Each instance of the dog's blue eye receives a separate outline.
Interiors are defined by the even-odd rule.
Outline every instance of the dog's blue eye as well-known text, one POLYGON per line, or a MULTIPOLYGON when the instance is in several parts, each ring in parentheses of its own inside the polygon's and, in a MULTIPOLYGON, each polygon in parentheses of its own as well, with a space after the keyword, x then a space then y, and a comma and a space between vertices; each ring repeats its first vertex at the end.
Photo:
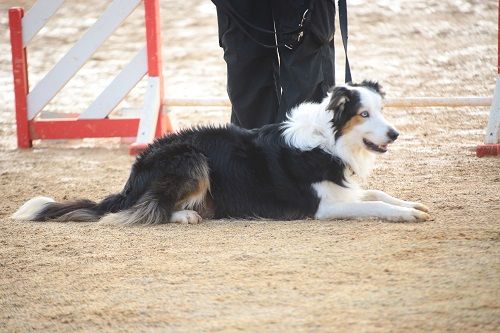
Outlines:
POLYGON ((360 113, 361 116, 365 118, 369 117, 369 113, 366 111, 362 111, 364 112, 360 113))

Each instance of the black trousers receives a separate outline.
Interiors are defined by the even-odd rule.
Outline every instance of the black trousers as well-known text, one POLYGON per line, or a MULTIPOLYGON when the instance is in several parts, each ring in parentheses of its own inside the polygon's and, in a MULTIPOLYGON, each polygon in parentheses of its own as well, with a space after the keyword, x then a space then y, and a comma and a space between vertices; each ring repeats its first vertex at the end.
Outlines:
MULTIPOLYGON (((250 39, 242 31, 221 8, 217 8, 219 35, 219 42, 224 51, 224 58, 227 65, 227 90, 232 106, 231 123, 250 129, 285 120, 287 112, 295 106, 305 101, 321 101, 328 91, 335 83, 335 54, 333 42, 335 13, 334 0, 311 0, 315 2, 311 10, 311 22, 300 45, 292 50, 282 46, 275 48, 267 48, 250 39)), ((310 0, 239 0, 230 2, 234 9, 244 18, 253 25, 277 32, 278 44, 282 43, 281 33, 295 30, 301 21, 304 13, 310 6, 310 0)), ((247 32, 262 43, 270 45, 277 43, 274 35, 247 28, 247 32)))

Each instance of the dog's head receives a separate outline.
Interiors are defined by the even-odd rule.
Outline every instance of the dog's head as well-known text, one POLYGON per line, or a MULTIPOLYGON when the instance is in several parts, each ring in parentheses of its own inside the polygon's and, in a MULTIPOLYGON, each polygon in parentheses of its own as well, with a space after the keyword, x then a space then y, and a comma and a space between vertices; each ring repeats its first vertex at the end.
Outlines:
POLYGON ((353 149, 362 148, 374 153, 385 153, 389 144, 395 141, 399 134, 393 126, 385 120, 382 114, 382 101, 384 94, 380 86, 377 82, 369 81, 364 81, 358 84, 350 84, 333 88, 327 110, 333 113, 332 123, 336 141, 342 140, 345 145, 353 149))

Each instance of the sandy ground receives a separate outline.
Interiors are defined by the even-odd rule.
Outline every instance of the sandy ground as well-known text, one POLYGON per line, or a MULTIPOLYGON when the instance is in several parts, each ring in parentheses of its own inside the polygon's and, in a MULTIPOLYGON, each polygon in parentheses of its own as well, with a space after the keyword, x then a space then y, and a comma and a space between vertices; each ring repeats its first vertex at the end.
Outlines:
MULTIPOLYGON (((500 328, 500 158, 475 158, 474 146, 482 141, 488 108, 386 109, 387 116, 403 134, 388 154, 384 155, 366 186, 381 189, 405 199, 421 201, 431 207, 432 221, 415 224, 389 223, 376 220, 340 221, 208 221, 196 226, 172 225, 123 228, 86 223, 23 223, 11 221, 8 216, 26 200, 35 195, 49 195, 59 200, 83 197, 98 199, 121 188, 133 159, 127 155, 127 147, 116 140, 92 140, 37 142, 33 151, 16 151, 6 9, 14 4, 29 7, 32 2, 8 0, 0 2, 0 134, 0 332, 47 331, 171 331, 175 332, 258 331, 399 332, 403 331, 498 332, 500 328)), ((496 72, 497 4, 496 0, 350 1, 350 56, 355 79, 374 78, 383 82, 389 97, 418 96, 491 96, 496 72)), ((199 0, 161 1, 167 96, 225 96, 225 69, 218 43, 215 13, 211 2, 199 0)), ((60 112, 80 112, 144 42, 140 10, 132 15, 47 109, 60 112)), ((69 1, 35 41, 30 52, 30 82, 34 85, 105 7, 102 1, 69 1)), ((171 109, 178 125, 228 121, 228 110, 201 109, 171 109)), ((141 87, 119 107, 133 107, 141 103, 141 87)), ((338 72, 342 73, 342 60, 339 56, 338 72)))

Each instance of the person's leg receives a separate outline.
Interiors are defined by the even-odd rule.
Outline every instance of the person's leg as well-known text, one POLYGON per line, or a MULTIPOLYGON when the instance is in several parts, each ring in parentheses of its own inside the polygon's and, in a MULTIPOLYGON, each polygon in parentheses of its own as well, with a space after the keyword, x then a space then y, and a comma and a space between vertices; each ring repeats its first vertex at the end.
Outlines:
MULTIPOLYGON (((275 122, 280 122, 286 119, 286 113, 295 106, 305 101, 319 102, 325 97, 328 91, 335 83, 335 56, 333 40, 334 33, 335 11, 334 0, 315 0, 309 30, 305 34, 303 41, 296 49, 292 50, 282 46, 279 48, 280 64, 280 81, 282 89, 282 95, 279 110, 275 122)), ((277 32, 290 31, 296 28, 302 18, 303 13, 310 6, 308 1, 273 0, 273 14, 277 32)))
MULTIPOLYGON (((280 95, 278 58, 276 49, 268 49, 258 44, 246 36, 234 22, 224 12, 221 8, 217 8, 219 31, 219 42, 224 51, 224 56, 227 66, 227 90, 232 106, 231 122, 239 126, 250 129, 273 123, 278 109, 280 95)), ((270 30, 274 30, 271 7, 268 1, 240 0, 238 1, 229 1, 236 11, 247 20, 257 26, 270 30)), ((266 44, 275 44, 274 35, 256 32, 252 27, 246 29, 259 41, 266 44)))

